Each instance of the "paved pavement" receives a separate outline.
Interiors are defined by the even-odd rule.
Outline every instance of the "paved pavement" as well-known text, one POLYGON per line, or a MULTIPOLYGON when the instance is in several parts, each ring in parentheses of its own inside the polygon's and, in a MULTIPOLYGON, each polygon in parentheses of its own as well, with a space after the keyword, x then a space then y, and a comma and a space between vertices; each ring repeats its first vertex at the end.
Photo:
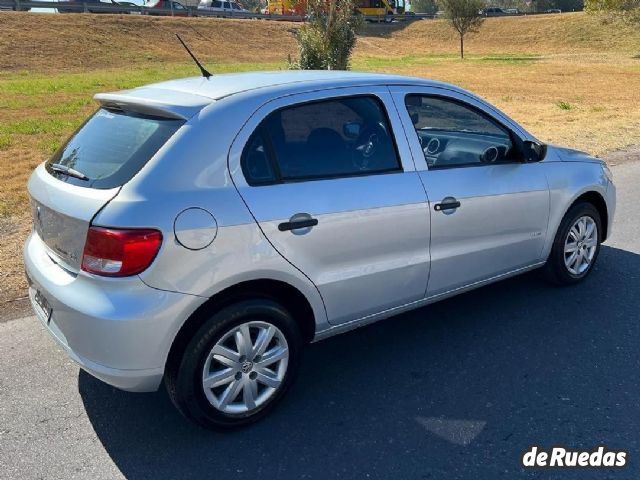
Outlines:
POLYGON ((505 281, 312 346, 305 357, 299 380, 282 405, 270 418, 255 426, 230 434, 211 433, 184 422, 171 406, 165 393, 134 394, 117 391, 90 377, 65 358, 33 317, 0 323, 0 478, 124 478, 135 479, 186 478, 341 478, 471 478, 540 478, 621 479, 640 478, 640 227, 640 161, 613 168, 620 194, 614 237, 603 248, 597 269, 584 284, 567 289, 548 286, 532 274, 505 281), (590 448, 600 444, 629 451, 628 466, 621 471, 523 471, 519 464, 522 451, 532 444, 590 448))

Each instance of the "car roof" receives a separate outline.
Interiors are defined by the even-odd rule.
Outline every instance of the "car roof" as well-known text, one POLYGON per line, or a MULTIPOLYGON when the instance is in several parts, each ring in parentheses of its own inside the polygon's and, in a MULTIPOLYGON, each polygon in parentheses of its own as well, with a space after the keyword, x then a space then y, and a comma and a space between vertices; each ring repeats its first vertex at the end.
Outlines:
POLYGON ((459 91, 464 90, 441 82, 411 77, 373 73, 364 73, 345 71, 303 71, 282 70, 272 71, 212 75, 211 78, 193 77, 156 83, 125 91, 96 95, 95 99, 103 104, 119 104, 123 103, 153 106, 159 114, 162 110, 172 112, 178 117, 185 118, 214 101, 234 95, 268 89, 270 95, 276 96, 288 93, 292 87, 318 89, 373 85, 412 85, 444 87, 459 91))
POLYGON ((166 89, 202 96, 216 100, 231 95, 247 91, 270 87, 287 87, 293 84, 307 84, 316 88, 332 88, 344 86, 380 84, 432 84, 444 85, 439 82, 416 78, 393 75, 344 71, 281 70, 283 71, 270 71, 214 75, 207 79, 203 77, 194 77, 152 84, 150 87, 166 89))

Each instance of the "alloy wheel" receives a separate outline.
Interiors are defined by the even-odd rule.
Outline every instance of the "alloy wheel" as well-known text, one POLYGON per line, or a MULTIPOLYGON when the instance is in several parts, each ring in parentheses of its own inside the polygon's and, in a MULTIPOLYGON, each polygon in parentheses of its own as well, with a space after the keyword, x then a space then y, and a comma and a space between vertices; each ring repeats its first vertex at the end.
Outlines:
POLYGON ((598 242, 598 235, 597 224, 593 218, 585 215, 578 218, 570 229, 565 240, 564 249, 564 260, 567 270, 572 274, 577 276, 581 275, 589 269, 596 253, 598 242))
POLYGON ((226 414, 242 414, 256 410, 273 396, 283 382, 287 369, 289 357, 289 349, 285 336, 279 328, 272 324, 262 321, 251 321, 232 328, 214 345, 207 357, 202 374, 202 385, 206 398, 213 407, 226 414))

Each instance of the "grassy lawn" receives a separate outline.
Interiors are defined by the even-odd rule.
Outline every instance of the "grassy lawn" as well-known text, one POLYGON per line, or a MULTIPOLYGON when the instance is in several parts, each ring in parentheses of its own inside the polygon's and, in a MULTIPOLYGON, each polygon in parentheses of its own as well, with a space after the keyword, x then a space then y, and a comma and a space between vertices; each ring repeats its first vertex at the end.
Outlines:
MULTIPOLYGON (((426 77, 453 83, 473 91, 496 105, 544 141, 566 145, 600 155, 640 143, 640 35, 629 31, 610 36, 586 16, 554 16, 553 22, 566 22, 560 25, 544 23, 541 18, 493 20, 486 32, 469 40, 466 60, 462 61, 455 54, 457 43, 443 22, 420 22, 395 30, 383 30, 381 26, 373 26, 360 38, 352 66, 354 70, 374 71, 426 77), (523 28, 514 29, 515 21, 523 28)), ((0 159, 3 171, 0 181, 0 303, 25 294, 21 260, 21 246, 30 227, 26 181, 33 168, 48 157, 95 107, 92 97, 95 93, 131 88, 156 81, 195 75, 197 71, 179 50, 148 50, 146 55, 137 55, 125 41, 108 32, 132 32, 157 23, 146 35, 170 35, 158 30, 158 26, 184 25, 185 20, 126 18, 86 16, 50 16, 54 22, 85 22, 94 34, 108 37, 110 43, 97 48, 108 51, 118 48, 125 52, 122 57, 107 57, 102 66, 97 66, 93 55, 59 58, 54 48, 45 57, 24 57, 24 50, 12 57, 14 49, 2 50, 4 38, 0 38, 0 159)), ((205 52, 201 57, 214 73, 286 68, 287 53, 293 53, 289 26, 262 22, 204 21, 193 19, 199 33, 190 39, 194 50, 205 52), (236 51, 248 41, 234 62, 234 50, 227 45, 222 53, 206 48, 209 35, 222 35, 219 28, 224 28, 225 39, 233 35, 236 51), (284 46, 281 50, 265 48, 278 37, 284 46)), ((6 15, 14 24, 14 36, 30 36, 20 26, 25 16, 6 15)))

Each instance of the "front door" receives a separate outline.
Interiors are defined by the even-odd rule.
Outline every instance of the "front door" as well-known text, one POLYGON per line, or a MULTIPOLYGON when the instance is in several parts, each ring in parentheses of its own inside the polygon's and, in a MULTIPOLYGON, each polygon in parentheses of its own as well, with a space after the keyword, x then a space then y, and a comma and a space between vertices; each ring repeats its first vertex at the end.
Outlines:
POLYGON ((400 111, 414 151, 416 162, 424 162, 420 174, 429 198, 431 221, 431 270, 427 296, 432 297, 527 267, 540 262, 546 235, 549 212, 549 191, 542 165, 523 161, 514 133, 488 112, 482 109, 482 104, 444 94, 441 90, 434 94, 416 92, 398 88, 394 93, 394 99, 400 111))
POLYGON ((337 92, 319 92, 284 98, 270 103, 257 112, 236 140, 230 155, 230 167, 236 186, 268 239, 281 255, 307 276, 317 287, 325 303, 329 321, 334 324, 348 322, 423 298, 428 278, 429 260, 429 216, 425 192, 406 143, 396 142, 394 132, 403 132, 394 108, 388 112, 385 105, 393 105, 387 88, 354 88, 337 92))

